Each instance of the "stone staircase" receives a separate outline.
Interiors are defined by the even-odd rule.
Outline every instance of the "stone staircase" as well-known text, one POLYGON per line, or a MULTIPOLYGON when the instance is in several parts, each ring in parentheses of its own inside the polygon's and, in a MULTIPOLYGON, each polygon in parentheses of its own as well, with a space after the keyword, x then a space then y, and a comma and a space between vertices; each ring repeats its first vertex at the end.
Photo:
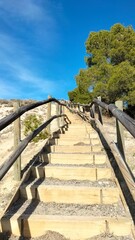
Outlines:
MULTIPOLYGON (((37 163, 32 167, 30 175, 26 182, 21 185, 15 200, 1 220, 3 233, 8 231, 12 233, 10 239, 14 239, 13 235, 17 236, 36 237, 44 236, 49 231, 63 235, 67 239, 81 240, 86 239, 134 239, 133 234, 133 223, 129 211, 115 175, 97 133, 93 129, 89 124, 82 121, 78 116, 68 112, 67 114, 72 123, 64 134, 61 134, 60 138, 55 139, 55 145, 50 146, 51 152, 47 154, 47 161, 37 163)), ((40 239, 48 239, 43 237, 40 239)))

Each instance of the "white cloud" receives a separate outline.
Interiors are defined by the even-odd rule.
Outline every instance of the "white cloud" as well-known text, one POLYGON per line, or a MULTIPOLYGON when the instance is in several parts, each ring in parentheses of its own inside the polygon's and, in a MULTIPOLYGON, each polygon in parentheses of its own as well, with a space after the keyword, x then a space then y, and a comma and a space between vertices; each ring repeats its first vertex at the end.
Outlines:
POLYGON ((33 70, 33 72, 26 68, 27 67, 19 66, 18 64, 14 65, 10 64, 10 67, 13 71, 16 76, 17 80, 18 78, 18 83, 22 84, 20 83, 26 84, 26 86, 31 86, 31 88, 35 88, 40 91, 45 93, 46 95, 50 90, 54 92, 56 87, 56 86, 55 82, 48 79, 39 77, 35 75, 33 70))
POLYGON ((8 98, 8 99, 13 98, 14 95, 14 98, 18 98, 17 97, 19 93, 18 90, 13 87, 15 86, 12 86, 9 84, 5 82, 5 79, 1 79, 0 82, 0 91, 1 89, 0 94, 0 99, 4 98, 8 98))
POLYGON ((34 21, 41 20, 43 17, 44 16, 42 7, 36 2, 32 0, 25 0, 21 1, 15 0, 0 0, 0 9, 4 11, 12 16, 24 18, 25 20, 29 20, 34 21))
POLYGON ((1 64, 5 64, 12 61, 13 62, 14 60, 18 62, 19 59, 19 62, 24 61, 26 61, 26 56, 28 61, 28 56, 26 54, 25 47, 25 46, 22 41, 18 40, 20 39, 15 38, 8 34, 2 33, 1 31, 0 36, 0 60, 1 64))
POLYGON ((37 44, 41 48, 43 47, 45 51, 49 52, 50 51, 54 51, 59 44, 59 25, 58 20, 63 21, 59 17, 61 14, 62 10, 58 3, 53 1, 47 0, 0 0, 0 29, 3 29, 3 25, 6 29, 7 27, 6 31, 16 37, 28 42, 29 46, 31 45, 37 47, 37 44))
MULTIPOLYGON (((5 98, 15 97, 24 96, 28 95, 27 91, 33 92, 33 93, 37 91, 46 94, 51 93, 53 94, 57 88, 56 82, 50 79, 48 79, 46 70, 47 66, 47 61, 45 56, 46 52, 47 54, 51 51, 53 52, 57 45, 57 23, 54 12, 51 11, 52 3, 47 0, 20 0, 22 1, 14 0, 0 0, 0 19, 3 19, 0 22, 0 26, 2 26, 0 29, 0 88, 3 93, 4 94, 0 94, 0 98, 5 96, 5 98), (44 67, 45 65, 43 73, 37 63, 37 57, 44 67), (39 54, 44 52, 43 57, 39 54), (6 25, 3 28, 2 23, 6 25), (42 76, 40 76, 41 72, 42 72, 42 76)), ((56 10, 61 11, 61 9, 59 8, 56 10)))
POLYGON ((45 96, 51 93, 52 94, 54 94, 57 88, 57 84, 53 81, 46 78, 42 78, 38 76, 35 75, 33 71, 30 70, 25 67, 18 64, 10 63, 11 64, 7 64, 7 66, 10 70, 9 69, 10 73, 11 71, 10 78, 5 76, 4 78, 0 78, 0 87, 1 91, 0 94, 0 98, 33 98, 38 99, 39 95, 43 95, 45 96))
POLYGON ((11 94, 14 99, 14 95, 18 97, 19 95, 21 98, 21 92, 24 97, 25 93, 27 96, 27 90, 31 92, 37 90, 35 91, 40 92, 45 94, 49 94, 50 90, 54 92, 56 88, 56 84, 52 80, 38 76, 33 68, 32 63, 32 59, 25 50, 25 47, 21 42, 6 34, 0 34, 0 56, 1 54, 0 63, 0 71, 1 73, 3 69, 7 72, 10 77, 5 76, 5 79, 4 77, 0 78, 0 88, 2 93, 3 91, 2 96, 0 93, 0 98, 4 97, 11 98, 11 94), (24 89, 26 89, 26 92, 24 92, 24 89))
POLYGON ((44 36, 44 33, 49 33, 55 31, 57 27, 57 23, 55 14, 52 12, 53 4, 50 4, 50 1, 44 0, 20 0, 22 1, 16 0, 0 0, 0 18, 2 18, 5 23, 12 29, 17 29, 21 32, 25 31, 25 28, 29 28, 30 33, 31 32, 35 32, 36 35, 37 34, 41 31, 44 36), (21 29, 20 27, 21 24, 21 29))

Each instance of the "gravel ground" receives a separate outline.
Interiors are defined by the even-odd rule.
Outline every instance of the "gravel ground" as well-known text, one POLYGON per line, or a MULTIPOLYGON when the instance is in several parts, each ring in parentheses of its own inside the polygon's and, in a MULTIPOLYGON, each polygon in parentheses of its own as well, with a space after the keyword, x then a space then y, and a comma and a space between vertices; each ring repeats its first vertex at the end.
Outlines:
MULTIPOLYGON (((16 237, 12 235, 12 236, 9 237, 8 235, 6 236, 2 239, 0 240, 71 240, 64 237, 64 236, 59 233, 50 231, 48 231, 45 235, 35 238, 20 237, 16 237)), ((107 234, 105 233, 91 238, 85 239, 88 240, 132 240, 134 239, 130 236, 115 236, 111 234, 107 234)))
POLYGON ((115 182, 112 181, 108 179, 104 179, 97 181, 79 180, 62 180, 54 178, 47 178, 44 180, 45 179, 41 179, 35 178, 37 179, 31 179, 25 183, 25 185, 28 184, 33 185, 31 186, 39 184, 42 185, 69 185, 80 186, 97 187, 113 187, 113 188, 117 187, 115 182))
POLYGON ((88 240, 132 240, 134 239, 130 236, 115 236, 112 234, 105 234, 107 233, 99 235, 98 236, 87 239, 88 240))
POLYGON ((41 202, 43 201, 33 200, 26 200, 20 199, 14 204, 7 214, 11 214, 16 212, 19 214, 33 214, 50 215, 54 215, 77 216, 106 216, 115 217, 122 216, 126 216, 126 214, 121 202, 117 204, 110 204, 106 205, 102 204, 87 205, 75 204, 55 203, 56 202, 47 203, 41 202))

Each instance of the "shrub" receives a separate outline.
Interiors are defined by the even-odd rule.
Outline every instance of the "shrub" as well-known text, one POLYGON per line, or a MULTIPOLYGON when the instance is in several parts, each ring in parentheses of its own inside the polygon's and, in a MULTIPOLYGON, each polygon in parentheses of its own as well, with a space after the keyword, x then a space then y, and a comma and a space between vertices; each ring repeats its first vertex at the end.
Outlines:
MULTIPOLYGON (((40 116, 35 115, 37 114, 33 114, 29 115, 25 118, 24 123, 24 135, 27 136, 37 128, 43 123, 43 118, 40 116)), ((45 139, 49 137, 49 134, 46 129, 42 130, 33 140, 33 142, 38 142, 40 140, 45 139)))

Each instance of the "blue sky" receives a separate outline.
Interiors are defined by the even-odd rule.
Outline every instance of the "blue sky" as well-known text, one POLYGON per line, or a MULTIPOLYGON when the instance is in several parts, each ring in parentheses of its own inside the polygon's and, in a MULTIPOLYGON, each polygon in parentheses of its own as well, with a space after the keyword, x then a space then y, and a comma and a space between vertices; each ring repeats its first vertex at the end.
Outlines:
POLYGON ((24 99, 35 99, 39 100, 46 99, 48 95, 50 95, 59 99, 68 99, 67 92, 76 87, 75 77, 78 73, 80 68, 86 68, 84 58, 86 55, 85 42, 88 36, 91 31, 98 31, 104 29, 109 30, 112 25, 119 22, 125 26, 132 25, 135 30, 135 0, 70 0, 0 0, 0 99, 9 99, 13 98, 24 99))

